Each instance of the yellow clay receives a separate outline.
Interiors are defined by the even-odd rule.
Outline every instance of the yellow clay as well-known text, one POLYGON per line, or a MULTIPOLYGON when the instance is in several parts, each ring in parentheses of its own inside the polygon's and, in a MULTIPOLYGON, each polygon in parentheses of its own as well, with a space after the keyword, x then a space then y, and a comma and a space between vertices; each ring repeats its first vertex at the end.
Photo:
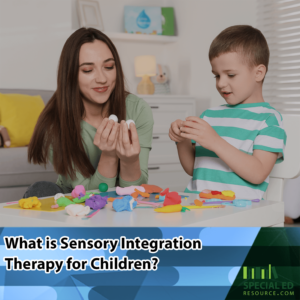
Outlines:
POLYGON ((38 199, 37 197, 32 197, 28 198, 19 200, 19 206, 26 209, 36 208, 40 208, 41 207, 41 203, 38 199))
POLYGON ((230 190, 224 190, 223 192, 222 190, 222 195, 230 197, 232 197, 236 194, 232 191, 230 190))
POLYGON ((168 213, 176 212, 180 212, 182 210, 182 206, 181 204, 177 204, 175 205, 169 205, 159 208, 153 209, 157 212, 168 213))

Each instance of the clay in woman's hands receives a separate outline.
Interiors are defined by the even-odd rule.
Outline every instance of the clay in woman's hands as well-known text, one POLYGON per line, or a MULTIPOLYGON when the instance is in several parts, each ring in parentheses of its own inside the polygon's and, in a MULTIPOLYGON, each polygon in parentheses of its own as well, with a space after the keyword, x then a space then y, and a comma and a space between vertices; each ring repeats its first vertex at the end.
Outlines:
POLYGON ((112 120, 116 122, 117 124, 118 120, 118 117, 115 115, 113 114, 109 116, 109 120, 112 120))

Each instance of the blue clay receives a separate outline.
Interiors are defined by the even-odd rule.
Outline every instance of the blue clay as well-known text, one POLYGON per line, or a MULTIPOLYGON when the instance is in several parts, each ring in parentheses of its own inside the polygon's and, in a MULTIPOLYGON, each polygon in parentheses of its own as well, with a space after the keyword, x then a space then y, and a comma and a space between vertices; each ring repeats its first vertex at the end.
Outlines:
POLYGON ((123 199, 115 199, 113 202, 113 208, 114 208, 116 212, 127 211, 131 211, 136 207, 137 203, 134 199, 133 197, 129 196, 124 196, 123 199))

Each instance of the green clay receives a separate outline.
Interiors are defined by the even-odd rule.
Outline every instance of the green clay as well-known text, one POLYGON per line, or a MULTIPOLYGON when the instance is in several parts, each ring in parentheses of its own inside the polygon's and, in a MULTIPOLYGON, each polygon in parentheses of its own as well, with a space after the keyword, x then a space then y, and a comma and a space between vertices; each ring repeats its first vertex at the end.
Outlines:
POLYGON ((105 183, 100 183, 99 186, 99 190, 102 192, 106 192, 108 189, 108 185, 105 183))
POLYGON ((81 203, 86 202, 84 201, 90 197, 90 193, 84 196, 79 199, 78 198, 74 198, 73 201, 75 203, 81 203))
POLYGON ((61 207, 66 207, 67 205, 74 204, 74 202, 67 198, 63 197, 62 197, 58 199, 57 200, 57 204, 61 207))
POLYGON ((181 212, 190 211, 190 209, 185 207, 182 207, 182 208, 181 212))

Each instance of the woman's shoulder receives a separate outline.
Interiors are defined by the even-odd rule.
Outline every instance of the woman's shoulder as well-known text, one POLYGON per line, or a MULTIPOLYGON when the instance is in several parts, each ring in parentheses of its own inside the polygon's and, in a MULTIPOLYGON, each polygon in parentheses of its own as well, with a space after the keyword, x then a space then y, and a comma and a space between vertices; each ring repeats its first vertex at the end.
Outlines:
POLYGON ((153 118, 152 111, 148 103, 144 100, 133 94, 129 94, 126 99, 126 120, 131 119, 135 121, 137 128, 140 126, 144 126, 145 124, 149 124, 149 126, 153 126, 153 118))
POLYGON ((143 99, 133 94, 128 94, 126 98, 126 108, 127 110, 131 110, 140 111, 144 109, 151 109, 148 103, 143 99))

